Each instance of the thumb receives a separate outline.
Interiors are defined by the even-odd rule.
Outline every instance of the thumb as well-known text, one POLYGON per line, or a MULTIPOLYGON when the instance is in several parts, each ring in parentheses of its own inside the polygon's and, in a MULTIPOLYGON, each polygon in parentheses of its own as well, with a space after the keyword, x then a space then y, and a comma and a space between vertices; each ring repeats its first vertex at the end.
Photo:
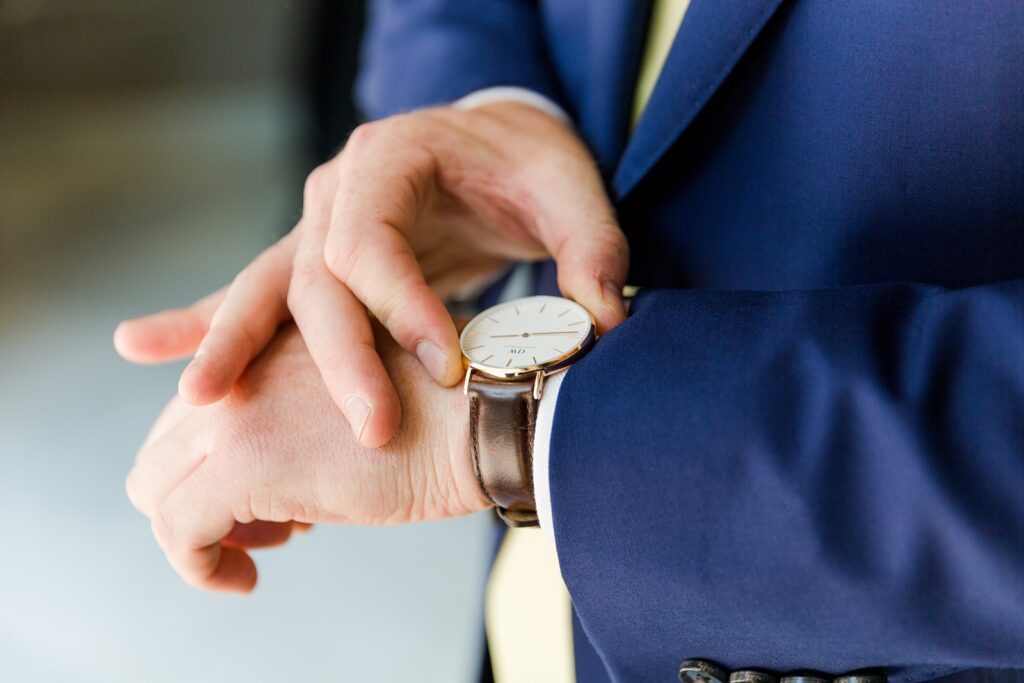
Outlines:
POLYGON ((581 183, 578 177, 569 182, 570 174, 561 175, 559 183, 548 183, 535 196, 544 198, 539 204, 538 237, 555 260, 559 287, 564 295, 584 306, 595 317, 599 333, 604 334, 624 320, 626 315, 622 292, 629 266, 629 245, 618 223, 613 208, 596 174, 587 166, 593 178, 581 183))

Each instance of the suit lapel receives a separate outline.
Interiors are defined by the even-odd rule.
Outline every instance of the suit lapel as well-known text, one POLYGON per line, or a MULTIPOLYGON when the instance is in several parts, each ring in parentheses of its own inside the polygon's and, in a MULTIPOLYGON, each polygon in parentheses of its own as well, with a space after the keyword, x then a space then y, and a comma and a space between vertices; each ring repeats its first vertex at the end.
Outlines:
MULTIPOLYGON (((623 198, 653 166, 689 125, 716 91, 783 0, 692 0, 647 106, 626 147, 613 176, 612 189, 617 200, 623 198)), ((627 109, 633 95, 630 90, 619 94, 627 109)))

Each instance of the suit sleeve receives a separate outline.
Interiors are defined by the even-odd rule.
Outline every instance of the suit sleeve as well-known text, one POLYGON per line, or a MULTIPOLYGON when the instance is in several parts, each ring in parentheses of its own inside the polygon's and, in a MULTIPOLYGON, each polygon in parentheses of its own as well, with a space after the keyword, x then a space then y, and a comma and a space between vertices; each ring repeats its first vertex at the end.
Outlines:
POLYGON ((964 667, 1024 667, 1024 280, 958 290, 902 284, 787 292, 646 291, 637 298, 630 319, 603 339, 565 378, 556 406, 549 467, 555 533, 561 567, 583 627, 617 680, 670 681, 680 659, 699 656, 732 667, 758 666, 783 671, 808 668, 837 673, 864 667, 888 666, 895 680, 917 680, 964 667))
POLYGON ((531 90, 566 108, 549 60, 536 2, 528 0, 372 0, 361 54, 362 63, 356 86, 356 101, 367 117, 378 118, 421 107, 450 102, 477 90, 498 86, 513 86, 531 90))

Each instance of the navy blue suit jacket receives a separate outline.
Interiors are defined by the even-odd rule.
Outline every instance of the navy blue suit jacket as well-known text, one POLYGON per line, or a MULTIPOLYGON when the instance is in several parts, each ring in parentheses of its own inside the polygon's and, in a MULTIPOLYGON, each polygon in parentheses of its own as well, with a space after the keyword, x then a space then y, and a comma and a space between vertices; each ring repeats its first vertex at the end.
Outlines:
POLYGON ((645 287, 629 318, 571 370, 561 390, 554 424, 550 476, 559 559, 578 616, 577 667, 580 681, 673 681, 679 659, 704 656, 730 667, 804 668, 835 672, 883 665, 897 680, 918 680, 961 668, 1024 668, 1024 4, 1019 0, 693 0, 646 111, 630 136, 627 120, 647 21, 647 4, 633 0, 379 0, 372 9, 358 94, 365 112, 376 117, 456 98, 489 85, 519 85, 545 94, 567 109, 599 162, 633 251, 630 282, 645 287))

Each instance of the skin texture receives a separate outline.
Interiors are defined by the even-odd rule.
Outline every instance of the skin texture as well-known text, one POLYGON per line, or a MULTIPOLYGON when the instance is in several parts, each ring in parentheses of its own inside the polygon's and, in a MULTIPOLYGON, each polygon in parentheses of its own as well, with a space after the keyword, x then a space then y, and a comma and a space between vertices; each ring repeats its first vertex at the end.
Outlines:
POLYGON ((319 372, 295 326, 286 325, 222 400, 207 406, 192 406, 176 396, 166 407, 141 448, 125 485, 132 504, 152 521, 152 532, 174 569, 193 587, 217 591, 248 592, 254 588, 258 572, 247 550, 285 543, 293 531, 320 522, 376 525, 455 517, 490 507, 474 476, 468 445, 467 401, 459 389, 441 387, 378 327, 375 345, 407 411, 395 438, 378 450, 358 445, 326 389, 319 372))
POLYGON ((594 315, 602 333, 621 322, 625 314, 620 294, 628 266, 628 248, 588 151, 570 128, 530 106, 497 102, 467 112, 447 107, 416 111, 358 127, 339 156, 313 171, 305 184, 303 217, 291 233, 258 257, 228 287, 188 307, 122 323, 115 334, 115 345, 123 357, 136 362, 158 362, 198 352, 179 380, 181 400, 199 407, 227 397, 250 362, 262 352, 283 322, 294 318, 332 400, 349 420, 355 439, 374 448, 388 442, 399 429, 402 401, 374 338, 371 320, 378 320, 403 349, 416 356, 440 386, 455 385, 463 373, 455 326, 441 303, 444 297, 494 276, 507 262, 555 257, 562 294, 581 302, 594 315))

